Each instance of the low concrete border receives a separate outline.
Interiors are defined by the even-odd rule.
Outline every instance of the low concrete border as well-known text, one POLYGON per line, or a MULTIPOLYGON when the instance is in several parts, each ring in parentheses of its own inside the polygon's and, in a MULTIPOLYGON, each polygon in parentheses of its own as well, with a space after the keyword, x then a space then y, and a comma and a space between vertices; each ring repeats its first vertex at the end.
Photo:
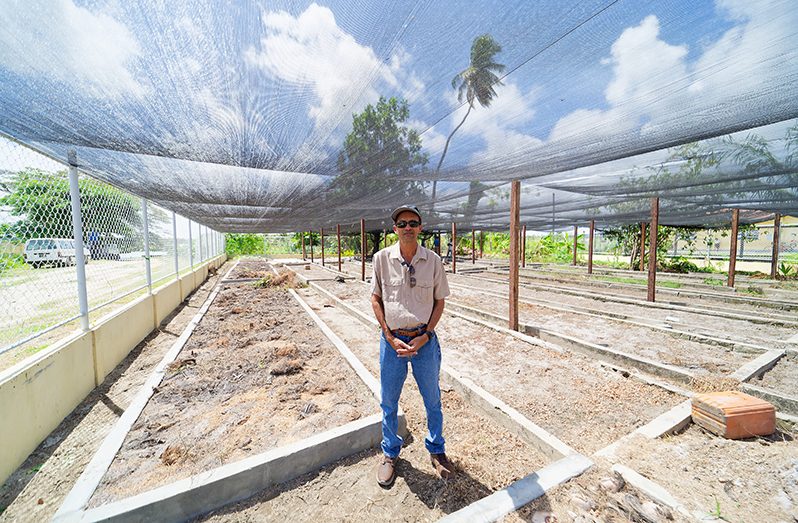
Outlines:
POLYGON ((763 399, 773 404, 777 410, 781 410, 791 415, 798 415, 798 397, 790 396, 774 390, 753 385, 749 383, 743 383, 741 388, 743 392, 763 399))
POLYGON ((581 474, 594 464, 591 460, 580 454, 575 454, 563 458, 513 483, 509 486, 475 502, 439 520, 442 523, 459 523, 492 522, 516 510, 542 496, 547 492, 556 487, 581 474))
POLYGON ((120 501, 89 510, 82 514, 80 521, 103 521, 126 522, 155 521, 182 521, 250 497, 274 485, 288 481, 355 453, 377 446, 381 440, 381 415, 376 414, 293 443, 229 464, 120 501))
MULTIPOLYGON (((695 377, 692 373, 675 367, 657 362, 649 359, 615 350, 541 328, 525 324, 519 324, 523 331, 544 341, 549 341, 578 352, 586 353, 592 356, 598 356, 606 360, 630 366, 664 377, 673 379, 683 383, 690 383, 695 377)), ((448 302, 446 306, 496 322, 503 322, 504 318, 460 304, 448 302)))
POLYGON ((648 479, 631 469, 619 464, 612 466, 612 471, 622 476, 626 482, 641 491, 649 497, 659 503, 668 507, 686 517, 694 520, 695 516, 684 505, 671 495, 668 491, 658 484, 648 479))
POLYGON ((778 361, 786 354, 786 350, 770 350, 757 358, 747 363, 729 376, 743 382, 758 377, 775 366, 778 361))
MULTIPOLYGON (((203 305, 170 348, 109 433, 64 500, 55 515, 54 520, 70 521, 85 508, 122 444, 130 429, 141 413, 165 374, 169 364, 173 362, 182 349, 218 294, 220 288, 218 283, 203 305)), ((236 267, 235 263, 227 274, 236 267)))
MULTIPOLYGON (((553 305, 542 300, 534 300, 527 298, 519 299, 519 303, 545 308, 561 312, 612 320, 661 332, 677 338, 700 342, 723 347, 727 347, 738 352, 760 354, 770 350, 766 347, 753 344, 670 328, 652 324, 636 321, 628 315, 614 312, 597 310, 586 307, 565 304, 553 305)), ((480 293, 504 299, 508 299, 507 295, 495 291, 479 290, 480 293)), ((469 288, 463 285, 450 283, 450 287, 469 288)))

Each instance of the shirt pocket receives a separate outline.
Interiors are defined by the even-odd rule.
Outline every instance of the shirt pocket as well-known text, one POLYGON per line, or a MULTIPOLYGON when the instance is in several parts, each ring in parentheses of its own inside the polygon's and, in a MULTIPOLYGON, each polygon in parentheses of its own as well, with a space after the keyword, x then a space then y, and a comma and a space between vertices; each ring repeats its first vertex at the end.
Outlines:
POLYGON ((401 290, 404 283, 401 278, 390 278, 385 280, 383 287, 383 302, 388 301, 395 302, 399 302, 401 299, 401 290))
POLYGON ((434 288, 432 279, 426 280, 419 279, 413 289, 413 298, 417 303, 424 304, 432 304, 433 298, 433 292, 434 288))

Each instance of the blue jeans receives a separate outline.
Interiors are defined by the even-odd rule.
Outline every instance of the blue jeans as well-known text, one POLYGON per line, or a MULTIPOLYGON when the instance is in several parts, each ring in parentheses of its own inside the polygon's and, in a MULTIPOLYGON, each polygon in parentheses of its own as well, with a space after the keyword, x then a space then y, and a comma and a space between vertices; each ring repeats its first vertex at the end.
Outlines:
MULTIPOLYGON (((395 459, 399 454, 404 441, 398 434, 398 403, 407 374, 408 361, 412 366, 413 374, 424 403, 427 419, 428 433, 425 439, 425 446, 429 452, 435 454, 444 453, 443 422, 439 377, 441 362, 441 350, 436 334, 412 357, 400 357, 382 334, 380 341, 380 360, 381 406, 383 412, 382 429, 383 437, 381 447, 385 455, 395 459)), ((409 342, 411 338, 406 336, 398 336, 403 342, 409 342)))

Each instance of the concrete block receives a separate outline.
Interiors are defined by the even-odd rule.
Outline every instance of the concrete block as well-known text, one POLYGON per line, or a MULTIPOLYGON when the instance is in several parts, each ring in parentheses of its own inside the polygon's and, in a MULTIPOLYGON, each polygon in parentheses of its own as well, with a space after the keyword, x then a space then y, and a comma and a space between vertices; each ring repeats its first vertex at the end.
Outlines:
POLYGON ((788 395, 785 393, 746 383, 742 385, 742 391, 746 393, 763 399, 771 403, 776 407, 777 411, 783 411, 788 414, 794 415, 798 415, 798 397, 788 395))
POLYGON ((179 281, 175 280, 157 289, 153 294, 154 321, 156 326, 160 325, 162 321, 178 307, 182 301, 180 290, 180 285, 179 281))
POLYGON ((769 350, 769 351, 744 365, 729 376, 744 382, 754 378, 760 376, 775 366, 778 361, 786 352, 785 350, 769 350))
POLYGON ((594 464, 591 460, 579 454, 574 454, 561 459, 515 482, 508 487, 479 500, 439 520, 439 523, 460 523, 493 522, 528 503, 540 497, 553 488, 581 474, 594 464))
MULTIPOLYGON (((86 511, 80 521, 138 522, 143 521, 184 521, 223 506, 248 498, 273 485, 282 483, 363 450, 379 446, 381 439, 381 415, 373 415, 368 417, 279 448, 233 463, 200 474, 121 501, 86 511)), ((78 518, 76 513, 61 515, 59 521, 70 521, 78 518)))
POLYGON ((669 492, 659 485, 641 475, 634 470, 619 464, 612 466, 612 471, 622 476, 626 482, 636 488, 655 501, 670 508, 688 518, 693 520, 694 516, 686 507, 672 496, 669 492))
POLYGON ((86 396, 95 386, 91 333, 79 333, 63 340, 37 355, 30 361, 26 361, 0 374, 0 418, 2 425, 0 436, 0 481, 5 481, 28 456, 86 396))
POLYGON ((129 353, 142 340, 156 327, 153 314, 153 296, 148 295, 138 299, 120 310, 108 315, 101 319, 92 330, 94 341, 96 385, 102 383, 105 378, 129 353))

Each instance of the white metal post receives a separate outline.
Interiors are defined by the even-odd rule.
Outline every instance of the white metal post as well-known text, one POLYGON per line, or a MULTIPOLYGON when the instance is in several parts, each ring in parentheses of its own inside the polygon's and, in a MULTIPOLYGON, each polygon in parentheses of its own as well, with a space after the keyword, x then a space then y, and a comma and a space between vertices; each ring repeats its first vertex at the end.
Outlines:
POLYGON ((204 259, 203 257, 203 253, 202 230, 202 225, 198 224, 198 240, 199 244, 198 249, 199 261, 200 265, 204 259))
POLYGON ((149 231, 148 210, 147 199, 142 198, 143 233, 144 239, 144 252, 146 279, 149 293, 152 293, 152 278, 150 258, 149 239, 149 231))
POLYGON ((189 256, 190 266, 193 271, 194 266, 193 249, 193 239, 192 232, 193 222, 189 219, 188 223, 189 239, 189 256))
POLYGON ((178 246, 177 227, 176 218, 176 214, 173 210, 172 215, 173 235, 174 253, 175 275, 176 279, 179 279, 179 265, 178 246))
POLYGON ((68 154, 69 168, 69 179, 70 195, 72 214, 73 234, 75 245, 75 255, 77 279, 77 287, 81 328, 84 332, 89 330, 89 320, 86 273, 85 272, 85 261, 83 237, 83 230, 78 179, 76 154, 74 150, 70 150, 68 154))

